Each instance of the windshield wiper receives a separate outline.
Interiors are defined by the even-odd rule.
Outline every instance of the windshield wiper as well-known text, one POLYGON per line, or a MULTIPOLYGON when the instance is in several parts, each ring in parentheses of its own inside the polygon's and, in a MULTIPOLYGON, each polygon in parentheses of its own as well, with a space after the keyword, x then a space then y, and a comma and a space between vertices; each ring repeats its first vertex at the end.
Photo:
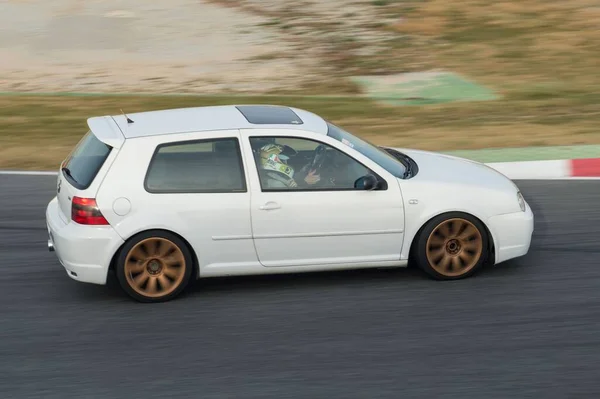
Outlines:
POLYGON ((392 148, 386 147, 379 147, 383 150, 401 163, 406 169, 403 175, 404 179, 409 177, 413 175, 412 174, 413 169, 410 161, 408 157, 400 152, 392 148))
POLYGON ((403 175, 403 179, 404 177, 405 179, 411 176, 412 176, 412 167, 409 161, 407 161, 406 164, 406 169, 403 175))
POLYGON ((62 167, 61 170, 62 171, 71 179, 76 182, 77 182, 75 178, 73 176, 69 168, 67 167, 62 167))

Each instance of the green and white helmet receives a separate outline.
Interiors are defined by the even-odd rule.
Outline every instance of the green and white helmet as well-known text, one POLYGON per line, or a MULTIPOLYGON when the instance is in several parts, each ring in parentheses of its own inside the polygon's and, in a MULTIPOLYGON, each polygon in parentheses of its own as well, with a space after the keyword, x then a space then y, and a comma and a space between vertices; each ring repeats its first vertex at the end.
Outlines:
POLYGON ((283 154, 284 150, 284 147, 276 144, 268 144, 263 146, 260 151, 261 165, 264 170, 268 170, 280 173, 289 179, 293 179, 294 175, 294 169, 287 164, 288 156, 283 154))

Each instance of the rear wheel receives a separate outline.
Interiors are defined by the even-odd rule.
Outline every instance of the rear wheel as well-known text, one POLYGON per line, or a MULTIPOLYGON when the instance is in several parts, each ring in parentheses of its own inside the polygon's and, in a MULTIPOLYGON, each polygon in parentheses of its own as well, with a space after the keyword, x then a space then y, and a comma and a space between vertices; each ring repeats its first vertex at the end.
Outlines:
POLYGON ((469 277, 478 271, 485 262, 488 256, 488 238, 484 225, 471 215, 460 213, 452 213, 438 216, 427 223, 423 229, 418 239, 416 251, 416 260, 419 267, 432 277, 439 280, 454 280, 469 277))
POLYGON ((181 293, 187 285, 192 275, 192 256, 186 244, 174 234, 163 231, 148 231, 140 234, 129 240, 122 249, 118 259, 116 271, 120 285, 128 295, 140 302, 162 302, 172 299, 181 293))

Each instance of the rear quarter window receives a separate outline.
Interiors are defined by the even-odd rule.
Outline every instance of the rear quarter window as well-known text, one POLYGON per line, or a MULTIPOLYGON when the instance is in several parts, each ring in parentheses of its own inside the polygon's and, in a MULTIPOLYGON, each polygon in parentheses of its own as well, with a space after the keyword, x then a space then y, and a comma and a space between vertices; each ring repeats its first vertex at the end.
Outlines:
POLYGON ((244 169, 241 156, 239 141, 235 138, 221 138, 216 139, 171 143, 159 145, 154 153, 149 165, 144 184, 146 190, 150 193, 230 193, 247 191, 244 169))
POLYGON ((73 151, 67 158, 62 166, 62 172, 64 177, 76 188, 82 190, 89 187, 111 152, 112 148, 99 140, 92 132, 87 132, 77 145, 73 151))

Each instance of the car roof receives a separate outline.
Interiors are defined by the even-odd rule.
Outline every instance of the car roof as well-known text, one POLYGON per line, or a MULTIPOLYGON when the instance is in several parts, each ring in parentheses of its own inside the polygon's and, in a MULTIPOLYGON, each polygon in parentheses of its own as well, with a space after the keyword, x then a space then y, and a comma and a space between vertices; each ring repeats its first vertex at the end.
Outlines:
POLYGON ((312 112, 292 107, 273 105, 223 105, 221 106, 208 106, 172 109, 141 112, 124 115, 101 116, 88 119, 88 124, 97 136, 111 136, 115 133, 109 131, 110 119, 114 121, 122 133, 125 139, 176 133, 195 132, 221 130, 278 128, 306 130, 317 133, 327 134, 327 125, 325 120, 312 112), (127 123, 127 117, 134 122, 127 123))

